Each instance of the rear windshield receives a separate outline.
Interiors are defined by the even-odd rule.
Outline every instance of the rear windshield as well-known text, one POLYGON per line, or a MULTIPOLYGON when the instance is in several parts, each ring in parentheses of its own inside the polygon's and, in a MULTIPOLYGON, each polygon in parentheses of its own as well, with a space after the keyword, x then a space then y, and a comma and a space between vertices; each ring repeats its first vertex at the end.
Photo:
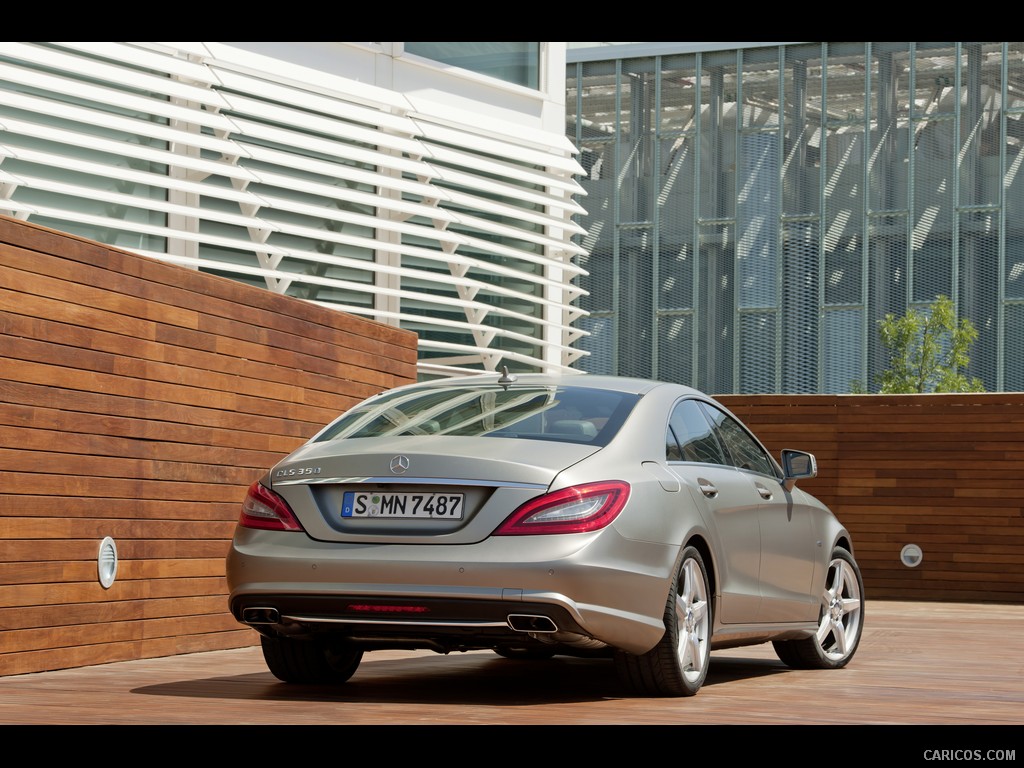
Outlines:
POLYGON ((393 391, 367 401, 344 414, 317 437, 316 441, 384 436, 414 435, 479 436, 544 440, 606 445, 618 430, 638 399, 638 395, 579 387, 524 387, 504 389, 492 386, 430 388, 408 391, 393 391))

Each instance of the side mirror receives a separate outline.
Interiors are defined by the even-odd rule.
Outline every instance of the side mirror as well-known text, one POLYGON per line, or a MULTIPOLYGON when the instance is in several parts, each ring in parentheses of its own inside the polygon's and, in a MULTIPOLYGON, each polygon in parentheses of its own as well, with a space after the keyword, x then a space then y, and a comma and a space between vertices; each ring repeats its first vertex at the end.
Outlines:
POLYGON ((816 460, 812 453, 790 449, 782 449, 781 456, 784 473, 783 484, 786 491, 792 491, 796 484, 797 480, 816 477, 817 473, 816 460))

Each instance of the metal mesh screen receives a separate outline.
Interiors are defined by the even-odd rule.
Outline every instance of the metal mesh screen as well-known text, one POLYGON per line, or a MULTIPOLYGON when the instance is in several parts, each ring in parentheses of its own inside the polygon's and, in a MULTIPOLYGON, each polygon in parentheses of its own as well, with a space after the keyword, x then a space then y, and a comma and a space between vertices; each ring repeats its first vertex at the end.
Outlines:
MULTIPOLYGON (((796 44, 583 64, 581 115, 588 132, 581 146, 600 172, 583 184, 593 193, 587 201, 591 297, 585 301, 605 346, 600 361, 618 373, 650 373, 714 392, 844 392, 873 387, 889 361, 877 333, 886 314, 902 315, 909 306, 928 307, 940 293, 953 299, 959 319, 969 319, 979 331, 968 373, 981 378, 988 390, 1022 388, 1024 373, 1018 350, 1024 345, 1024 191, 1024 43, 849 42, 796 44)), ((593 336, 585 342, 593 352, 600 344, 593 336)))
POLYGON ((818 393, 819 307, 819 272, 818 247, 819 235, 817 222, 801 220, 785 224, 784 251, 782 275, 782 303, 781 310, 782 338, 781 391, 791 393, 818 393))
POLYGON ((860 342, 863 335, 863 309, 838 309, 825 312, 823 319, 823 342, 821 348, 822 370, 822 379, 821 392, 833 394, 843 393, 866 386, 863 376, 863 346, 860 342))

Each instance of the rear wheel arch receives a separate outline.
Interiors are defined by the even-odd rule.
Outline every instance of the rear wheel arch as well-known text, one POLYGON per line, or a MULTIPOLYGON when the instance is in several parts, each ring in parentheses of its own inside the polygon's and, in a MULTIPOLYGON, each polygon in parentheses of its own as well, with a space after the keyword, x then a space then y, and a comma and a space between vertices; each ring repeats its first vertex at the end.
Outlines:
POLYGON ((696 694, 705 680, 710 660, 710 645, 713 622, 713 603, 704 557, 695 546, 687 545, 682 551, 678 560, 675 574, 669 585, 663 617, 665 632, 653 648, 642 654, 635 654, 619 651, 615 652, 614 660, 621 682, 630 690, 642 695, 665 696, 691 696, 696 694))
POLYGON ((716 561, 709 543, 703 536, 698 534, 691 537, 680 547, 673 573, 678 573, 682 560, 683 554, 688 547, 694 547, 700 554, 704 563, 711 596, 717 595, 717 580, 716 561))

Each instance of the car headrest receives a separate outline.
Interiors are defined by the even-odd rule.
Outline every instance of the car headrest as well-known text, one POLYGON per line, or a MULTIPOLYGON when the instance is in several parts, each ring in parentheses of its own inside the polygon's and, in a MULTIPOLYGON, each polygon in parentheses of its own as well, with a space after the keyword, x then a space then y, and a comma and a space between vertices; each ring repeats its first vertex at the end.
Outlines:
POLYGON ((597 428, 592 422, 581 420, 561 420, 553 422, 550 431, 556 434, 568 435, 592 438, 597 435, 597 428))

